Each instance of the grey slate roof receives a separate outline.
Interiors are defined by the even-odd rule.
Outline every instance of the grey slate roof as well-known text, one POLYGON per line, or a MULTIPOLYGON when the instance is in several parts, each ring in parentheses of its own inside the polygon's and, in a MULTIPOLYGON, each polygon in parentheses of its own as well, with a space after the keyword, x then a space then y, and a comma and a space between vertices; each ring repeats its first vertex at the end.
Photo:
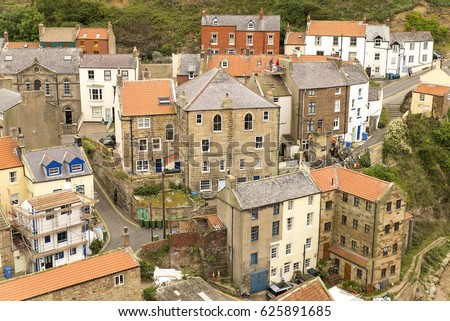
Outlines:
MULTIPOLYGON (((23 155, 26 165, 35 178, 36 182, 41 182, 59 180, 73 177, 89 175, 93 174, 92 170, 87 159, 85 158, 81 148, 72 144, 71 146, 61 146, 45 149, 29 151, 23 155), (46 176, 44 165, 41 165, 45 155, 46 155, 52 158, 56 161, 62 164, 62 171, 61 175, 49 177, 46 176), (73 154, 85 162, 84 171, 82 172, 70 173, 67 165, 64 161, 64 157, 67 151, 73 154)), ((50 163, 52 160, 47 157, 46 156, 44 162, 50 163)))
POLYGON ((114 55, 110 54, 95 54, 89 55, 85 54, 81 60, 80 64, 80 68, 111 68, 132 69, 136 67, 136 61, 132 54, 118 54, 114 55))
POLYGON ((417 31, 415 32, 401 32, 391 33, 390 36, 390 43, 392 44, 396 42, 400 44, 402 44, 405 42, 416 42, 429 41, 433 41, 433 37, 429 31, 417 31))
POLYGON ((344 64, 341 69, 343 71, 347 78, 349 85, 353 85, 362 84, 369 82, 369 78, 363 69, 361 65, 357 64, 344 64))
POLYGON ((314 89, 346 86, 347 82, 346 78, 333 61, 328 61, 326 62, 302 62, 294 63, 291 73, 293 78, 299 89, 314 89))
POLYGON ((4 88, 0 88, 0 112, 3 112, 16 105, 22 102, 21 94, 4 88))
POLYGON ((214 18, 219 19, 218 26, 236 26, 236 30, 241 31, 247 30, 256 31, 280 31, 280 15, 272 16, 264 16, 262 21, 259 15, 206 15, 206 17, 202 17, 202 21, 201 25, 204 26, 208 25, 212 27, 214 18), (248 21, 253 21, 255 25, 254 29, 248 29, 248 21))
POLYGON ((199 277, 192 277, 185 280, 181 281, 174 282, 168 285, 161 287, 157 289, 157 297, 158 301, 226 301, 229 299, 221 294, 213 288, 205 281, 199 277))
POLYGON ((220 110, 224 108, 221 105, 227 93, 232 102, 232 109, 238 109, 261 108, 278 108, 278 106, 263 98, 248 88, 233 77, 229 75, 222 68, 214 68, 198 77, 177 87, 176 92, 178 98, 184 90, 187 102, 183 109, 190 111, 213 110, 220 110))
POLYGON ((188 75, 188 72, 194 71, 194 75, 197 76, 200 74, 200 54, 183 54, 181 57, 180 61, 180 65, 179 65, 177 74, 180 75, 188 75))
POLYGON ((258 94, 260 94, 262 89, 262 93, 265 97, 270 89, 274 97, 292 96, 286 84, 281 76, 277 75, 259 74, 258 76, 254 75, 251 76, 246 83, 246 86, 253 91, 258 94))
POLYGON ((390 40, 390 30, 389 26, 383 25, 367 25, 366 28, 366 37, 367 41, 373 42, 375 38, 379 36, 381 37, 383 41, 385 41, 389 42, 390 40))
POLYGON ((28 48, 24 49, 4 49, 0 51, 0 74, 15 74, 34 64, 36 58, 39 64, 59 74, 78 74, 78 71, 80 59, 80 49, 76 48, 45 48, 33 49, 28 48), (12 56, 11 60, 5 60, 5 56, 12 56), (71 56, 70 60, 66 60, 63 58, 71 56))
POLYGON ((310 175, 303 172, 296 172, 296 173, 269 178, 241 184, 236 186, 235 194, 241 206, 245 210, 285 201, 299 198, 315 194, 320 193, 320 189, 315 184, 311 178, 310 175))
POLYGON ((379 99, 379 93, 381 89, 382 91, 381 87, 369 87, 368 101, 378 101, 379 99))

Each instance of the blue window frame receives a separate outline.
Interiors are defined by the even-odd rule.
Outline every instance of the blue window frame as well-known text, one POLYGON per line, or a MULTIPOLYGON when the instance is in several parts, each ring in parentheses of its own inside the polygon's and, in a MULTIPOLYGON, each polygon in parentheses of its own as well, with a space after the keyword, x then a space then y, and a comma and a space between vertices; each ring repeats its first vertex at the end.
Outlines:
POLYGON ((251 253, 251 262, 250 260, 251 265, 259 264, 258 263, 258 254, 257 252, 255 253, 251 253))

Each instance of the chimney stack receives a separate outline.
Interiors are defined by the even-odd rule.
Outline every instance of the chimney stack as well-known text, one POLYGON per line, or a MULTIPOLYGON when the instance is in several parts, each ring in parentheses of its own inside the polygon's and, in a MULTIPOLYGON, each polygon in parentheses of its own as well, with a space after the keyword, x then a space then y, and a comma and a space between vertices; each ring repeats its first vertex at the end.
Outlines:
POLYGON ((233 175, 229 174, 228 174, 226 178, 226 187, 230 189, 236 189, 236 179, 233 175))
POLYGON ((126 226, 123 228, 122 241, 123 248, 126 248, 130 246, 130 237, 128 231, 128 227, 126 226))
POLYGON ((366 24, 367 23, 367 19, 365 14, 363 18, 363 23, 366 24))
POLYGON ((390 26, 390 20, 388 16, 385 21, 386 26, 390 26))
POLYGON ((289 22, 287 22, 286 29, 286 35, 290 33, 290 26, 289 22))
POLYGON ((39 39, 40 41, 44 33, 44 25, 45 24, 41 23, 38 25, 39 39))
POLYGON ((4 37, 4 42, 7 43, 9 42, 9 38, 8 33, 7 31, 4 31, 4 35, 3 39, 4 37))
POLYGON ((229 97, 229 93, 228 92, 225 94, 225 98, 222 100, 221 104, 221 108, 229 109, 232 108, 233 104, 232 99, 229 97))
POLYGON ((203 7, 202 13, 202 17, 206 17, 206 7, 203 7))
POLYGON ((186 96, 186 92, 183 90, 179 96, 178 98, 178 102, 177 102, 180 107, 183 108, 184 108, 184 105, 185 107, 187 103, 186 96))
POLYGON ((416 33, 416 30, 417 32, 416 26, 413 26, 411 31, 414 33, 416 33))
POLYGON ((260 20, 263 20, 264 18, 264 14, 262 6, 259 13, 260 20))
POLYGON ((117 77, 117 81, 116 83, 117 87, 122 87, 124 86, 123 79, 122 77, 120 68, 118 68, 117 77))
POLYGON ((307 23, 310 23, 311 19, 310 14, 308 14, 306 19, 307 23))

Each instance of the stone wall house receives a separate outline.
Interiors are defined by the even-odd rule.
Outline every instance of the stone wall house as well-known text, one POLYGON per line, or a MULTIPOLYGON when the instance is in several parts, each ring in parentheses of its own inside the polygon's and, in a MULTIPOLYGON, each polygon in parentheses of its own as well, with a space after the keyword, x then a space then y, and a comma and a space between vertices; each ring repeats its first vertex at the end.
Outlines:
MULTIPOLYGON (((171 156, 178 158, 175 148, 177 136, 176 131, 176 114, 174 106, 175 92, 173 80, 159 80, 125 81, 119 91, 119 108, 116 120, 116 139, 119 143, 118 151, 122 158, 122 166, 133 175, 141 175, 153 173, 159 173, 168 168, 166 160, 171 156)), ((180 169, 180 161, 172 161, 172 169, 180 169)))
POLYGON ((60 116, 59 122, 61 127, 61 132, 65 134, 72 134, 76 133, 78 123, 81 113, 79 74, 80 50, 75 48, 47 48, 31 49, 28 48, 24 49, 3 49, 0 53, 0 60, 3 62, 0 65, 0 73, 6 78, 12 80, 12 87, 16 92, 33 91, 42 91, 46 101, 55 106, 59 110, 60 116))
POLYGON ((253 293, 265 290, 270 283, 277 283, 283 279, 289 281, 296 272, 306 273, 307 269, 316 267, 319 238, 320 200, 320 191, 311 178, 306 172, 298 172, 291 174, 282 175, 244 184, 236 185, 235 178, 230 175, 227 179, 227 186, 217 194, 217 208, 218 214, 227 228, 227 242, 229 263, 228 270, 233 282, 239 287, 241 292, 249 291, 253 293))
POLYGON ((445 86, 432 84, 422 83, 412 91, 411 110, 410 108, 412 114, 422 114, 426 117, 430 117, 443 118, 447 115, 449 109, 450 103, 450 86, 445 86))
POLYGON ((126 301, 142 301, 141 289, 140 266, 133 254, 126 248, 109 252, 76 262, 38 273, 11 279, 0 283, 0 301, 126 301))
POLYGON ((200 54, 172 54, 173 72, 173 77, 176 81, 178 86, 194 78, 199 76, 201 71, 201 63, 200 54))
POLYGON ((404 247, 406 247, 407 237, 404 232, 404 223, 406 218, 406 193, 395 184, 380 180, 348 169, 336 167, 326 167, 321 169, 311 171, 311 175, 322 191, 322 208, 320 226, 319 258, 333 261, 339 275, 346 281, 354 281, 363 285, 368 289, 385 287, 400 280, 401 261, 404 247))
POLYGON ((216 68, 178 87, 176 104, 180 159, 184 165, 185 182, 192 190, 201 192, 207 195, 213 195, 225 186, 225 179, 228 172, 236 177, 239 183, 276 175, 278 171, 278 140, 280 107, 261 97, 219 68, 216 68))
POLYGON ((258 15, 207 15, 205 8, 202 12, 201 29, 201 36, 202 52, 214 54, 236 54, 240 55, 245 54, 260 54, 275 55, 280 53, 280 16, 265 16, 262 7, 258 15))

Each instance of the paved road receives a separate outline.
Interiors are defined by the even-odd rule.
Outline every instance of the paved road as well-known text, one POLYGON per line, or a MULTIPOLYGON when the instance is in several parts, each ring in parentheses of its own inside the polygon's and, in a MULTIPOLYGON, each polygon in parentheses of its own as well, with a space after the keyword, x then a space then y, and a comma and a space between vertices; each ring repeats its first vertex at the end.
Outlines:
MULTIPOLYGON (((103 251, 107 251, 122 247, 122 235, 124 226, 128 227, 130 238, 130 247, 136 252, 141 248, 142 244, 149 243, 151 240, 151 232, 149 229, 141 228, 136 222, 132 221, 124 216, 120 209, 116 207, 106 194, 103 188, 97 180, 95 179, 94 185, 99 201, 96 205, 96 209, 104 222, 108 231, 109 240, 103 251)), ((160 229, 153 230, 153 234, 162 238, 162 230, 160 229)))

